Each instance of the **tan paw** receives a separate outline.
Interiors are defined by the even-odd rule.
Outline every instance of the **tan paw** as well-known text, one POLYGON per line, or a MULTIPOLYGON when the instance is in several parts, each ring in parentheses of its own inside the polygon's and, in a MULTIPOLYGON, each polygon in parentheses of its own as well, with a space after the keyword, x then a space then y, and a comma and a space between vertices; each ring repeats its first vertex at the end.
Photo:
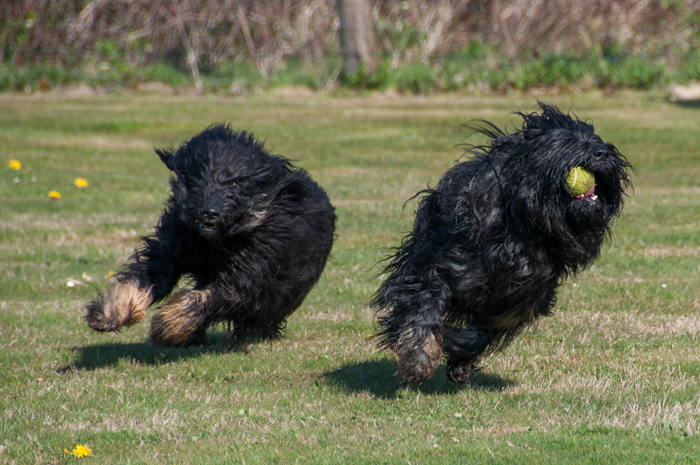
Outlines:
POLYGON ((128 327, 141 321, 146 317, 147 310, 152 301, 149 288, 140 288, 136 281, 119 282, 105 294, 91 301, 87 306, 86 320, 91 328, 98 331, 116 331, 124 326, 128 327))
POLYGON ((191 290, 180 290, 174 294, 152 319, 150 335, 152 341, 157 345, 168 346, 184 344, 190 335, 201 326, 204 320, 201 309, 210 295, 209 291, 191 290))

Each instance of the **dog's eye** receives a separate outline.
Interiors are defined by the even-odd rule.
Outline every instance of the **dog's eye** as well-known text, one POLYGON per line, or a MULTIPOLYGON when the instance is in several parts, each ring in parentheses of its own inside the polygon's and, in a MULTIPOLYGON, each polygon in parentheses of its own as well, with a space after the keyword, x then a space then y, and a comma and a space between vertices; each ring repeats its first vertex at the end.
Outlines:
POLYGON ((234 189, 238 189, 239 186, 237 182, 235 181, 230 181, 228 184, 230 188, 234 189))

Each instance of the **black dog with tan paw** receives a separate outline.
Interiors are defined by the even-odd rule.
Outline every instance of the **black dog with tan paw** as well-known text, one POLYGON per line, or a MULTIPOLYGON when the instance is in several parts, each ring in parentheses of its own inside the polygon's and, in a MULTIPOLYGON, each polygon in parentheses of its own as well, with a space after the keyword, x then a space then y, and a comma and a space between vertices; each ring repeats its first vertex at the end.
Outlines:
POLYGON ((153 235, 142 239, 142 245, 133 255, 113 287, 87 304, 86 320, 91 328, 98 331, 115 331, 143 320, 149 307, 169 296, 182 277, 188 277, 194 282, 193 289, 178 290, 163 304, 152 319, 150 337, 157 344, 166 346, 202 343, 208 327, 215 323, 228 323, 232 328, 232 345, 241 344, 249 336, 275 338, 284 329, 287 319, 299 306, 321 275, 333 244, 336 216, 325 192, 301 169, 294 168, 288 159, 270 153, 248 133, 232 131, 227 125, 214 125, 176 149, 155 150, 161 159, 174 174, 170 182, 172 193, 153 235))

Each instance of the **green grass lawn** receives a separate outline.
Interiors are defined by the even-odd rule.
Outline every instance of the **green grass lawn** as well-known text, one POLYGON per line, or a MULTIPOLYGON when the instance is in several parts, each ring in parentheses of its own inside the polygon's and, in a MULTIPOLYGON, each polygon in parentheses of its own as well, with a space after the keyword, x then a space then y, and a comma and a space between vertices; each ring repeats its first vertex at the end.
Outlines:
POLYGON ((431 185, 461 156, 462 124, 471 118, 486 118, 500 125, 521 123, 510 111, 536 109, 534 97, 314 97, 310 98, 130 95, 89 97, 0 95, 0 464, 89 462, 114 463, 699 463, 700 451, 700 106, 672 104, 647 93, 603 98, 597 95, 567 95, 541 99, 592 120, 601 136, 618 147, 639 171, 630 197, 598 262, 562 287, 554 316, 540 321, 503 352, 487 357, 470 384, 462 388, 447 382, 443 368, 421 387, 401 385, 392 354, 377 350, 368 339, 374 328, 369 302, 380 267, 373 267, 411 226, 416 202, 403 203, 421 188, 431 185), (216 327, 205 347, 165 350, 147 342, 147 323, 114 335, 93 333, 82 320, 84 305, 134 249, 140 236, 150 232, 168 194, 167 172, 152 148, 177 145, 212 123, 225 121, 252 132, 274 152, 293 158, 325 188, 338 211, 337 239, 324 276, 289 322, 286 338, 249 345, 249 353, 227 353, 224 328, 216 327), (92 448, 91 457, 79 459, 63 452, 81 444, 92 448), (79 176, 91 184, 82 190, 72 185, 79 176), (23 163, 19 172, 8 168, 11 158, 23 163), (50 189, 62 193, 57 201, 47 197, 50 189), (67 288, 69 278, 85 283, 67 288))

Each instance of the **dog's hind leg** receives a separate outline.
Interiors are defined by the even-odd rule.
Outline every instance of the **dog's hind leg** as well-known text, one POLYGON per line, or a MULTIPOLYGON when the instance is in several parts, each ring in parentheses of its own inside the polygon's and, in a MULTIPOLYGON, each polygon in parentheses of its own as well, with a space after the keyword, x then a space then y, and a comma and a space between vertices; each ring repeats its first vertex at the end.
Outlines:
POLYGON ((207 315, 207 304, 211 297, 211 291, 206 289, 200 290, 183 289, 175 293, 160 309, 153 317, 151 321, 150 338, 155 344, 163 346, 186 345, 197 343, 199 339, 203 339, 204 332, 208 326, 207 315))
POLYGON ((447 376, 453 382, 460 384, 465 384, 472 376, 474 372, 474 366, 480 356, 486 349, 491 340, 490 333, 486 330, 471 326, 462 329, 448 326, 444 327, 444 351, 448 355, 447 368, 447 376))

